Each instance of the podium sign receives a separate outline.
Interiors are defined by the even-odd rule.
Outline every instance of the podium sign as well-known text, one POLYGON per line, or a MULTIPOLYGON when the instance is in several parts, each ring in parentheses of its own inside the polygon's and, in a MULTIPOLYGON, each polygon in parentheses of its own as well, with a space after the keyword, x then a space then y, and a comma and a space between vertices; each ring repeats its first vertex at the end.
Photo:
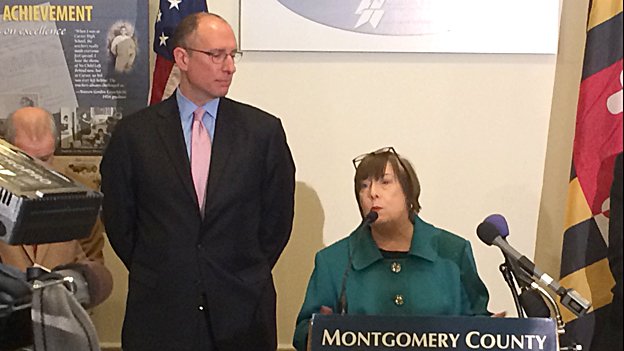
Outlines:
POLYGON ((555 321, 547 318, 529 318, 523 319, 511 318, 467 317, 401 317, 397 316, 331 315, 316 314, 312 316, 309 343, 309 351, 341 351, 351 350, 364 351, 373 350, 377 351, 402 350, 454 350, 461 351, 484 350, 513 350, 558 351, 558 344, 555 321))

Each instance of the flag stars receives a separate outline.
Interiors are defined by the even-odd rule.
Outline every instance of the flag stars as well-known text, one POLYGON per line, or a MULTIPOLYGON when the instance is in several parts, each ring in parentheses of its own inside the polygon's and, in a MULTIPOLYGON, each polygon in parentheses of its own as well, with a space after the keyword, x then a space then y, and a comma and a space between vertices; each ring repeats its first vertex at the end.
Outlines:
POLYGON ((161 22, 162 18, 162 13, 159 9, 157 16, 157 18, 156 22, 161 22))
POLYGON ((164 34, 164 31, 159 37, 159 45, 162 46, 166 46, 167 44, 167 40, 170 38, 164 34))
POLYGON ((179 5, 182 1, 183 0, 168 0, 168 1, 170 4, 169 9, 171 9, 175 7, 178 11, 180 10, 179 5))

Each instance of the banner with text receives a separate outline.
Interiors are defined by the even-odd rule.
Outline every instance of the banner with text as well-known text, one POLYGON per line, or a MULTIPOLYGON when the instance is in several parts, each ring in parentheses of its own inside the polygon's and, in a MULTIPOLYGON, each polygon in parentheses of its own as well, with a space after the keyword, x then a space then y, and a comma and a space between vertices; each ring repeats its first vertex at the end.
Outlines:
POLYGON ((452 317, 360 316, 356 315, 324 315, 314 314, 311 325, 310 351, 371 350, 455 350, 459 351, 482 350, 525 350, 558 351, 558 344, 554 320, 543 318, 524 318, 452 317))
POLYGON ((0 88, 0 132, 4 133, 6 118, 16 109, 26 106, 39 106, 53 113, 60 135, 60 143, 56 154, 78 156, 100 155, 116 124, 122 117, 146 106, 149 86, 148 0, 132 0, 122 1, 108 0, 76 1, 50 0, 46 2, 30 0, 2 0, 2 18, 0 22, 0 74, 2 81, 0 88))

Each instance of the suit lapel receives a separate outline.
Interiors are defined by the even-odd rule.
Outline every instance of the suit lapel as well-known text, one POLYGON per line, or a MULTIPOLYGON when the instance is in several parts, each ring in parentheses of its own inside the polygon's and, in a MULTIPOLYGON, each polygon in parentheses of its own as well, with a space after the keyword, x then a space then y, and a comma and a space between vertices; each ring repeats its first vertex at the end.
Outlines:
POLYGON ((157 111, 158 116, 156 123, 161 140, 169 158, 169 163, 176 171, 182 183, 185 190, 197 206, 197 198, 195 192, 190 169, 190 161, 189 161, 184 140, 177 103, 175 97, 175 93, 169 99, 165 100, 157 111))
POLYGON ((221 98, 219 105, 212 148, 211 160, 207 190, 205 214, 207 214, 206 220, 209 220, 209 216, 218 196, 219 183, 225 179, 223 175, 226 173, 226 167, 231 160, 232 150, 240 144, 238 140, 239 136, 236 132, 238 128, 238 117, 235 111, 233 102, 225 98, 221 98))

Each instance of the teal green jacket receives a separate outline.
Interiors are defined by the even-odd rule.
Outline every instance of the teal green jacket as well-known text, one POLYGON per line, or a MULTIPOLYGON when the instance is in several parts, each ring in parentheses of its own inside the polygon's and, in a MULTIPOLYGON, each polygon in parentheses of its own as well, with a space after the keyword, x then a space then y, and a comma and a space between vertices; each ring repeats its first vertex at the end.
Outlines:
POLYGON ((375 315, 452 315, 460 316, 491 315, 487 310, 489 296, 486 288, 478 275, 470 244, 467 240, 429 224, 416 217, 414 225, 414 233, 409 253, 406 258, 394 259, 384 259, 372 238, 369 226, 360 226, 347 237, 318 252, 315 258, 315 267, 309 282, 304 303, 298 316, 293 344, 297 350, 304 351, 306 347, 309 321, 313 313, 318 313, 322 305, 333 308, 335 313, 339 313, 338 306, 344 280, 348 314, 375 315))

